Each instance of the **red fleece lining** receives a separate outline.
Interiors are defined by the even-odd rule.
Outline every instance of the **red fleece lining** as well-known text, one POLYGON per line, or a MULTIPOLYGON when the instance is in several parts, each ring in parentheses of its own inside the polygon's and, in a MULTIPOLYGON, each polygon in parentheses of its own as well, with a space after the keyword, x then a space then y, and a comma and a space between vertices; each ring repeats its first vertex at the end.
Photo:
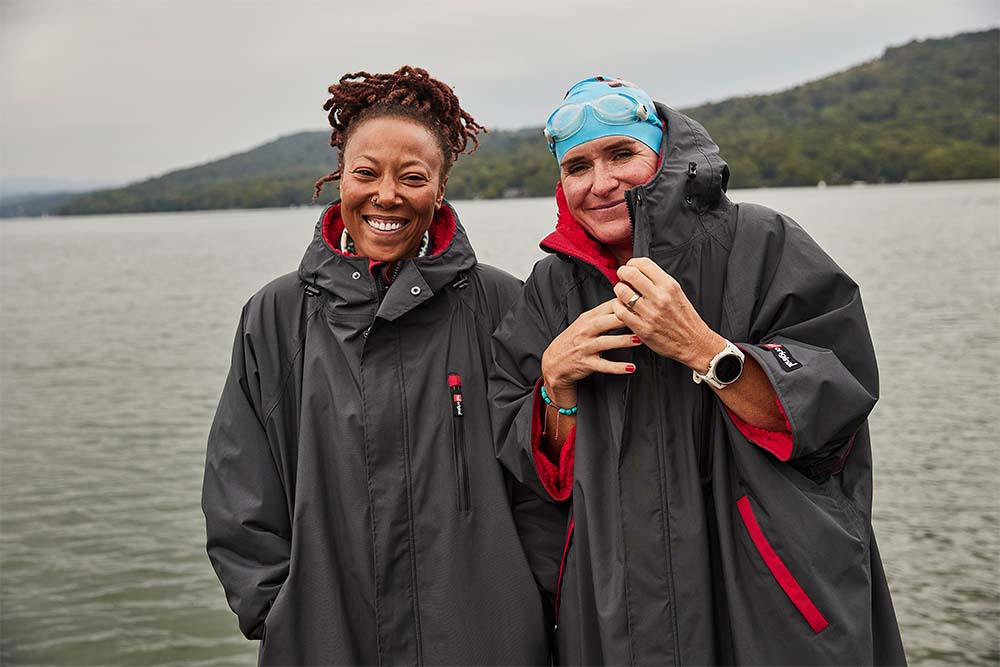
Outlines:
MULTIPOLYGON (((776 404, 785 424, 786 432, 778 431, 772 431, 754 426, 746 422, 726 407, 726 411, 735 425, 745 438, 776 456, 780 461, 789 461, 793 451, 793 444, 792 429, 786 411, 775 391, 775 400, 776 404)), ((742 345, 737 346, 745 352, 745 347, 742 345)))
POLYGON ((726 411, 734 424, 747 439, 776 456, 781 461, 788 461, 791 457, 793 450, 793 438, 791 432, 791 426, 786 413, 779 398, 775 395, 775 402, 785 422, 787 432, 769 430, 754 426, 744 421, 726 406, 726 411))
POLYGON ((572 490, 574 474, 575 440, 576 426, 571 428, 561 449, 558 465, 551 460, 546 453, 542 451, 541 440, 545 406, 540 393, 541 379, 534 388, 531 435, 531 442, 533 457, 537 473, 545 489, 555 501, 564 501, 569 497, 572 490))
MULTIPOLYGON (((429 228, 430 244, 433 251, 430 256, 438 255, 444 252, 452 242, 457 228, 457 222, 452 210, 449 206, 445 205, 437 210, 429 228)), ((341 255, 350 256, 340 250, 340 240, 345 227, 340 213, 342 204, 338 203, 330 206, 324 213, 321 226, 323 237, 328 247, 334 252, 341 255)), ((381 262, 369 261, 369 271, 381 262)))
MULTIPOLYGON (((619 282, 617 270, 621 264, 608 248, 589 235, 570 210, 560 181, 556 188, 556 200, 558 211, 556 230, 543 239, 539 244, 542 249, 566 254, 586 262, 598 269, 614 285, 619 282)), ((663 162, 663 154, 658 154, 657 164, 654 173, 658 173, 663 162)))
POLYGON ((556 230, 540 242, 541 249, 567 254, 596 267, 614 285, 618 283, 617 270, 620 265, 610 250, 589 235, 571 213, 560 182, 556 189, 556 199, 558 210, 556 230))
POLYGON ((769 570, 790 600, 809 624, 813 631, 818 633, 828 626, 828 622, 799 584, 770 544, 759 526, 747 496, 743 496, 736 503, 744 524, 754 544, 769 570))
POLYGON ((557 622, 561 596, 561 592, 564 574, 564 570, 575 526, 575 519, 571 518, 568 526, 565 540, 563 553, 561 558, 554 605, 554 615, 557 622))

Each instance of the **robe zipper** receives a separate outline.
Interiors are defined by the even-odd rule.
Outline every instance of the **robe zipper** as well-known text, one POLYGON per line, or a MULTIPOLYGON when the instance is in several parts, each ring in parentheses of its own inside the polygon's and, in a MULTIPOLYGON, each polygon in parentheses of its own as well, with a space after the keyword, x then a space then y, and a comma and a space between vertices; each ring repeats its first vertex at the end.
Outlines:
POLYGON ((625 199, 630 222, 630 231, 632 247, 634 253, 635 239, 635 212, 636 206, 640 205, 642 201, 642 190, 639 186, 625 191, 625 199))
POLYGON ((470 508, 470 492, 464 420, 464 402, 462 392, 461 377, 456 373, 448 373, 448 379, 452 405, 453 441, 453 455, 456 473, 457 495, 457 507, 459 512, 467 512, 470 508))

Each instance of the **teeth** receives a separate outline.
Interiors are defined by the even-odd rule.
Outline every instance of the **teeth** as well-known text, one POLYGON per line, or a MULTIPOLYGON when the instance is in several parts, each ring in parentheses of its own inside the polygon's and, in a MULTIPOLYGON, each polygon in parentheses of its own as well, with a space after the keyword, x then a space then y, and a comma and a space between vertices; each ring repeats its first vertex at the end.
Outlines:
POLYGON ((371 218, 365 218, 368 225, 380 231, 396 231, 405 225, 401 222, 392 222, 371 218))

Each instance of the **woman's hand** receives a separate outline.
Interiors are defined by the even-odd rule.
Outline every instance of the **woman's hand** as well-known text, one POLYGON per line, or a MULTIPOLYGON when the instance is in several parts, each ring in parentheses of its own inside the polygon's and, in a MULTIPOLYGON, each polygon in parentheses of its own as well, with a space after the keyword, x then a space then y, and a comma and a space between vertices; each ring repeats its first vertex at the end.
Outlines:
POLYGON ((552 461, 559 461, 562 447, 569 433, 576 425, 576 415, 561 415, 555 407, 570 408, 577 404, 576 383, 595 372, 614 374, 628 374, 635 371, 635 366, 630 363, 611 361, 600 356, 603 351, 637 346, 643 343, 635 334, 607 334, 608 331, 623 328, 623 322, 614 314, 614 305, 618 299, 611 299, 583 313, 551 342, 542 355, 542 381, 548 395, 554 406, 549 406, 544 410, 543 447, 552 461))
MULTIPOLYGON (((616 317, 638 335, 649 348, 661 355, 675 360, 700 373, 706 373, 714 356, 725 348, 726 340, 708 326, 696 311, 677 282, 649 258, 640 257, 631 259, 618 269, 619 282, 614 289, 617 298, 612 305, 616 317), (626 305, 637 293, 642 296, 633 302, 631 310, 626 305)), ((739 379, 722 389, 712 389, 726 406, 746 422, 769 431, 787 432, 785 418, 779 408, 775 391, 763 370, 751 356, 747 356, 739 379)))
POLYGON ((612 299, 590 310, 583 313, 549 344, 542 356, 542 377, 549 397, 558 405, 568 407, 576 404, 575 383, 595 372, 614 374, 627 374, 635 371, 635 366, 629 363, 611 361, 602 357, 601 353, 607 350, 638 346, 644 341, 632 334, 622 334, 610 335, 605 332, 625 327, 614 311, 614 304, 618 303, 618 299, 612 299))
POLYGON ((646 346, 662 356, 674 359, 699 372, 705 372, 713 356, 725 346, 725 340, 709 327, 696 311, 675 279, 665 272, 649 258, 635 257, 618 269, 619 283, 613 288, 617 298, 612 303, 614 315, 626 326, 638 335, 646 346), (630 309, 626 305, 636 294, 642 295, 630 309))

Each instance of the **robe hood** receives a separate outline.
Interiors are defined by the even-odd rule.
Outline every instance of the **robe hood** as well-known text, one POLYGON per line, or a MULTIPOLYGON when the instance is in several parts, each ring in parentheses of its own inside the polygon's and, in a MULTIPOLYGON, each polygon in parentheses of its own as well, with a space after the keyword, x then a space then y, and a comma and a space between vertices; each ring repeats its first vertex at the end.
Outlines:
MULTIPOLYGON (((380 305, 377 316, 390 321, 430 298, 444 287, 454 282, 458 275, 471 269, 477 262, 474 251, 453 207, 446 201, 436 213, 430 227, 431 252, 428 256, 401 260, 402 265, 390 289, 380 305)), ((346 254, 339 250, 339 241, 344 228, 339 200, 325 207, 317 222, 313 238, 304 255, 298 270, 298 277, 304 282, 316 288, 328 291, 339 301, 348 304, 363 304, 371 299, 378 264, 365 257, 346 254)))
MULTIPOLYGON (((703 126, 687 116, 657 102, 656 108, 666 127, 661 145, 659 166, 650 181, 625 191, 633 226, 633 256, 654 256, 670 253, 708 229, 713 221, 704 218, 711 212, 730 205, 724 194, 728 186, 729 169, 717 146, 703 126)), ((573 257, 597 269, 613 284, 619 282, 615 273, 619 263, 608 249, 589 235, 571 213, 560 182, 555 189, 558 212, 556 229, 539 243, 543 250, 573 257)))

